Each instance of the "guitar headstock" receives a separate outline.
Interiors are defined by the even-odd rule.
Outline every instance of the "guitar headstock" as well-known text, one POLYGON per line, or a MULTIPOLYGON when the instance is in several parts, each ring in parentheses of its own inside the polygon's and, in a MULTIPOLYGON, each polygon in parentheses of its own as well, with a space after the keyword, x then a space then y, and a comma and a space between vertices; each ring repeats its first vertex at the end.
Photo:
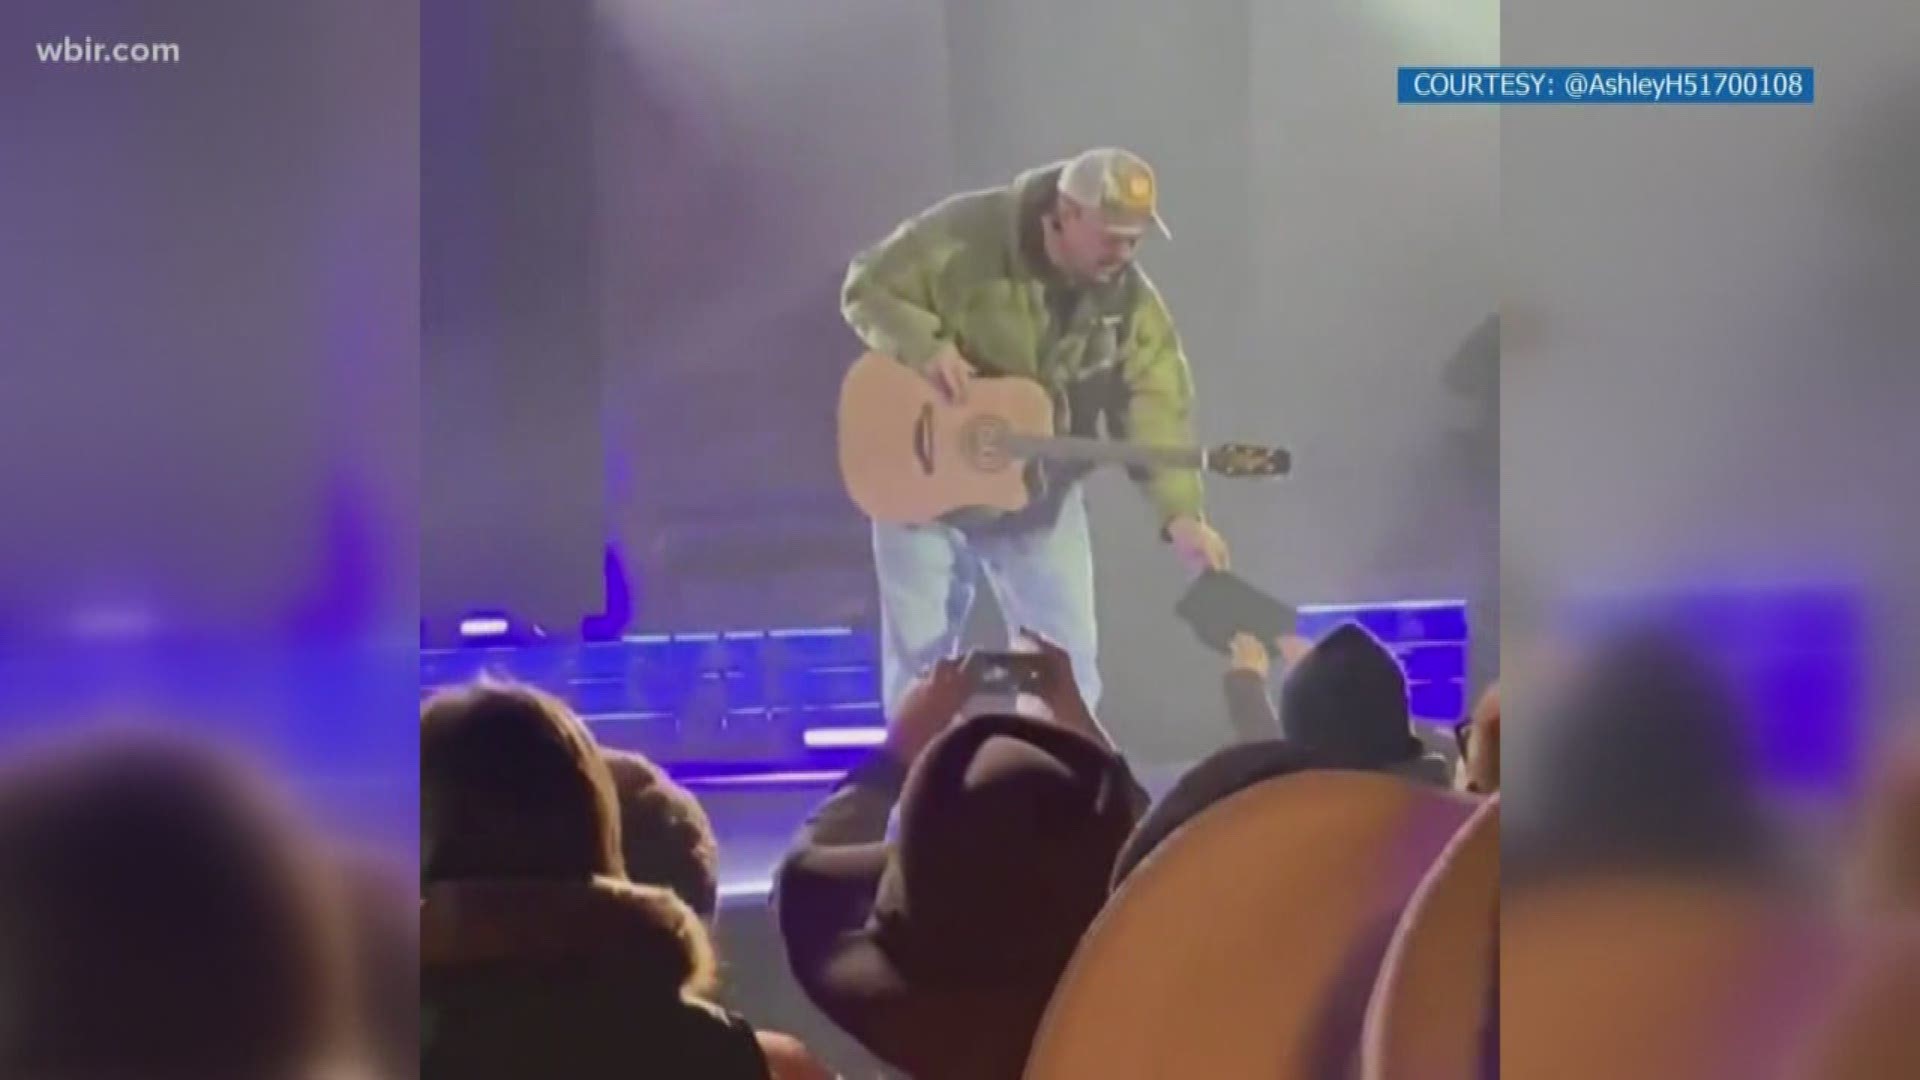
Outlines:
POLYGON ((1227 477, 1267 477, 1281 475, 1291 471, 1291 456, 1286 450, 1241 443, 1228 443, 1217 446, 1206 454, 1208 471, 1227 477))

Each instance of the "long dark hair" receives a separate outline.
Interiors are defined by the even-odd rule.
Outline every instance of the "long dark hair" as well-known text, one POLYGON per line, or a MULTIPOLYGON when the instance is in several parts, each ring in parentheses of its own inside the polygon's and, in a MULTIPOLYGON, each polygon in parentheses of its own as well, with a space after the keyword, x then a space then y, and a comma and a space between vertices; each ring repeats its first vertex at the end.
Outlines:
POLYGON ((486 679, 475 685, 440 693, 423 704, 421 718, 422 880, 428 882, 480 878, 571 880, 624 876, 614 784, 588 730, 565 703, 534 688, 486 679))

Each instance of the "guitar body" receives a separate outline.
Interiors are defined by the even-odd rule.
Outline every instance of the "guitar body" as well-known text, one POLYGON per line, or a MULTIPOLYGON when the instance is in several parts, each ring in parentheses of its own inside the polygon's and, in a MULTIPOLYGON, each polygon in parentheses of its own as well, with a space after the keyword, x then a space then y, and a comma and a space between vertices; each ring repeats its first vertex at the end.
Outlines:
POLYGON ((896 524, 929 524, 963 511, 1015 512, 1027 506, 1032 498, 1024 462, 997 448, 998 440, 1007 435, 1047 438, 1053 434, 1053 403, 1040 383, 1018 378, 977 378, 970 383, 965 404, 950 405, 928 379, 896 360, 870 352, 855 363, 844 379, 839 400, 838 456, 844 482, 854 503, 873 520, 896 524))

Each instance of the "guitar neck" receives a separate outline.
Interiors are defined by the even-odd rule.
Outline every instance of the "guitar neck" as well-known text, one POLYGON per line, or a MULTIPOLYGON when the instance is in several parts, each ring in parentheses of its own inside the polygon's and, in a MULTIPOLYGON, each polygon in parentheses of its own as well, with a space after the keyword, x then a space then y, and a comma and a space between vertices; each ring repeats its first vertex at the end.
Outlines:
POLYGON ((1010 435, 1003 438, 1002 444, 1006 450, 1017 457, 1070 463, 1121 466, 1130 468, 1205 469, 1207 464, 1206 450, 1190 447, 1150 446, 1112 440, 1083 437, 1038 437, 1010 435))

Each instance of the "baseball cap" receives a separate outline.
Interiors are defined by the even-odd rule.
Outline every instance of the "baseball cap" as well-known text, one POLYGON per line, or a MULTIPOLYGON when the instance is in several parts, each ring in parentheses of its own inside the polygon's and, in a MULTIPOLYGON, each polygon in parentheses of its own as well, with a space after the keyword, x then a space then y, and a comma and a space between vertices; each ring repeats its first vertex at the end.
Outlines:
POLYGON ((1172 234, 1157 209, 1158 186, 1153 170, 1142 158, 1128 150, 1110 147, 1087 150, 1068 162, 1061 173, 1058 185, 1059 192, 1081 205, 1096 209, 1108 223, 1110 231, 1126 235, 1140 235, 1150 223, 1170 240, 1172 234))

